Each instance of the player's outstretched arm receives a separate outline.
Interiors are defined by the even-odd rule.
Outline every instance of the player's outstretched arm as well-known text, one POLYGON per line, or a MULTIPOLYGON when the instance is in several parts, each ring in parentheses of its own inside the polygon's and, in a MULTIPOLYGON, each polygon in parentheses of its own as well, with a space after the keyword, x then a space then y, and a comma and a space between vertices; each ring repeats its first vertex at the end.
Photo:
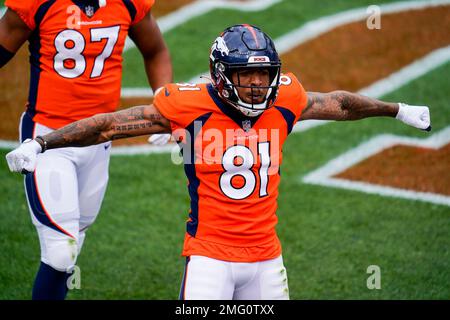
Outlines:
POLYGON ((390 103, 344 91, 335 91, 328 93, 308 92, 308 103, 299 120, 317 119, 318 120, 336 120, 340 121, 347 120, 357 120, 369 117, 386 116, 395 118, 411 126, 427 131, 431 130, 429 108, 426 106, 413 106, 401 103, 390 103))
POLYGON ((36 157, 38 153, 44 152, 49 149, 65 147, 79 147, 93 145, 112 140, 142 135, 158 133, 170 133, 170 124, 168 120, 160 114, 158 110, 152 105, 138 106, 112 113, 99 114, 92 117, 77 121, 43 136, 39 136, 32 140, 26 140, 16 149, 7 154, 6 157, 9 167, 12 172, 34 171, 36 164, 36 157))
POLYGON ((21 46, 28 38, 31 33, 31 31, 25 23, 21 19, 16 12, 8 8, 5 13, 0 20, 0 68, 8 62, 14 55, 21 46))

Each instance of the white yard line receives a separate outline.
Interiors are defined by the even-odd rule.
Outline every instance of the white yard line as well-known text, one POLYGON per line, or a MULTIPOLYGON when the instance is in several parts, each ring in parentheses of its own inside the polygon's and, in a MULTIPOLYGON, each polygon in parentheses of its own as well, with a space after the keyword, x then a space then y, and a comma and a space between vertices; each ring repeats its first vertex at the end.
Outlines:
POLYGON ((422 58, 417 60, 405 67, 383 79, 378 81, 367 87, 359 90, 360 94, 372 97, 377 98, 399 89, 410 82, 413 79, 418 78, 444 64, 450 60, 450 45, 433 51, 422 58))
POLYGON ((19 146, 19 143, 15 141, 4 140, 0 140, 0 149, 9 149, 7 150, 13 149, 19 146))
MULTIPOLYGON (((237 1, 215 0, 199 0, 185 6, 156 20, 162 33, 167 32, 188 21, 194 18, 205 14, 216 9, 231 9, 241 11, 261 11, 283 0, 256 0, 245 2, 237 1)), ((137 87, 133 88, 125 87, 121 91, 121 96, 125 98, 136 97, 152 97, 153 93, 152 89, 148 87, 137 87)), ((131 39, 127 38, 124 48, 124 52, 136 46, 131 39)))
MULTIPOLYGON (((360 90, 359 93, 376 98, 378 98, 391 92, 433 70, 450 60, 450 46, 448 46, 434 51, 422 58, 383 79, 382 79, 367 87, 360 90)), ((113 147, 112 154, 128 154, 128 155, 141 154, 162 153, 171 151, 173 147, 163 148, 158 148, 157 146, 147 145, 145 146, 133 146, 113 147), (131 149, 126 151, 127 147, 131 149)), ((312 128, 328 123, 330 121, 312 120, 308 120, 297 123, 293 128, 293 132, 305 132, 312 128)), ((18 146, 18 142, 10 141, 0 140, 0 149, 10 149, 18 146)))
MULTIPOLYGON (((341 26, 351 23, 364 20, 368 18, 367 7, 361 7, 363 8, 352 9, 316 19, 306 23, 298 28, 293 30, 279 38, 275 39, 275 45, 279 54, 283 54, 304 43, 318 37, 323 34, 341 26)), ((424 8, 450 4, 450 0, 426 0, 422 1, 404 1, 380 5, 381 14, 388 14, 412 10, 419 10, 424 8)), ((189 82, 195 83, 203 81, 199 76, 208 75, 207 71, 192 78, 189 82)))
MULTIPOLYGON (((275 44, 278 50, 282 53, 288 52, 299 45, 305 42, 313 39, 338 27, 355 22, 365 20, 370 16, 367 12, 367 7, 363 7, 340 12, 329 16, 322 17, 309 22, 277 39, 275 44)), ((423 1, 404 1, 378 5, 380 6, 381 14, 389 14, 412 10, 418 10, 430 7, 450 4, 450 0, 425 0, 423 1)))
POLYGON ((301 180, 303 183, 325 186, 347 189, 368 193, 401 198, 412 199, 450 206, 450 197, 448 196, 433 193, 419 192, 397 188, 360 182, 334 177, 336 175, 344 171, 362 161, 384 150, 396 145, 402 145, 434 149, 438 149, 450 143, 450 126, 426 139, 421 139, 390 135, 379 135, 364 143, 333 159, 323 166, 304 176, 301 180))
MULTIPOLYGON (((359 93, 373 97, 378 98, 393 91, 450 60, 450 46, 433 51, 429 54, 385 78, 376 82, 370 86, 360 90, 359 93)), ((360 8, 351 10, 314 20, 276 40, 276 45, 281 47, 280 53, 283 53, 300 44, 313 38, 308 37, 308 30, 316 26, 320 32, 315 34, 316 37, 337 27, 355 20, 354 14, 359 20, 367 18, 366 8, 360 8)), ((394 3, 380 6, 382 13, 390 13, 413 9, 419 9, 431 6, 450 4, 450 0, 433 0, 431 1, 411 1, 394 3)), ((114 147, 113 151, 118 148, 118 154, 145 154, 166 152, 170 152, 171 148, 165 149, 160 149, 155 146, 140 146, 138 147, 114 147), (125 152, 126 148, 131 148, 129 152, 125 152)), ((152 91, 148 88, 122 88, 122 97, 148 97, 152 96, 152 91)), ((309 120, 296 124, 293 129, 293 132, 303 132, 315 127, 328 123, 328 121, 313 120, 309 120)), ((18 142, 0 140, 0 149, 9 149, 17 146, 18 142)), ((258 1, 261 6, 270 6, 272 1, 258 1)), ((252 4, 255 9, 257 1, 252 1, 246 4, 252 4)), ((227 5, 234 5, 235 1, 231 1, 227 5)), ((216 1, 207 0, 206 2, 212 2, 216 3, 216 1)), ((219 1, 222 3, 227 1, 219 1)))
MULTIPOLYGON (((157 19, 158 26, 163 34, 194 18, 205 14, 216 9, 231 9, 241 11, 259 11, 264 10, 273 5, 281 1, 282 0, 256 0, 244 2, 238 1, 214 0, 199 0, 182 7, 175 11, 157 19)), ((126 51, 136 46, 128 37, 123 51, 126 51)))
MULTIPOLYGON (((310 21, 275 40, 275 45, 280 55, 285 53, 300 45, 317 37, 336 28, 353 22, 365 20, 368 16, 367 7, 348 10, 310 21)), ((411 10, 419 10, 424 8, 450 4, 450 0, 427 0, 423 1, 404 1, 381 5, 379 6, 381 10, 381 14, 389 14, 411 10)), ((152 97, 153 93, 151 89, 146 86, 141 88, 122 88, 122 97, 126 98, 139 97, 152 97)), ((188 81, 190 83, 195 83, 208 82, 202 76, 209 77, 209 73, 206 71, 195 76, 188 81)))
POLYGON ((147 144, 143 145, 126 146, 122 146, 114 147, 110 150, 112 155, 127 155, 150 154, 154 154, 169 153, 173 152, 178 153, 180 149, 175 143, 170 143, 163 146, 159 146, 147 144))
MULTIPOLYGON (((358 93, 367 96, 374 98, 379 98, 398 89, 412 81, 441 66, 450 60, 450 46, 449 46, 433 51, 424 57, 415 61, 409 65, 374 83, 373 84, 358 91, 358 93)), ((293 127, 293 132, 302 132, 318 126, 326 124, 331 121, 313 120, 308 120, 306 121, 299 122, 293 127)))

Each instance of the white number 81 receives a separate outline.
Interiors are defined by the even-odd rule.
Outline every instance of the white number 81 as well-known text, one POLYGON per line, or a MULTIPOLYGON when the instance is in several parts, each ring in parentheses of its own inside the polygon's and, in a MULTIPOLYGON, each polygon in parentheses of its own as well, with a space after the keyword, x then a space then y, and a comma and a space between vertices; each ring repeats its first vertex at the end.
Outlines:
MULTIPOLYGON (((256 186, 256 177, 251 169, 255 163, 254 157, 251 151, 248 147, 242 145, 238 145, 227 149, 223 156, 222 161, 223 168, 225 169, 220 178, 220 187, 223 193, 228 197, 235 200, 241 200, 246 198, 252 194, 256 186), (234 187, 232 184, 232 179, 237 176, 241 176, 245 181, 243 186, 239 188, 234 187), (242 164, 238 165, 234 162, 237 157, 242 158, 242 164)), ((259 196, 263 197, 268 195, 267 189, 268 179, 268 169, 270 165, 270 142, 262 142, 258 144, 258 153, 261 158, 261 166, 259 170, 260 185, 259 196)))

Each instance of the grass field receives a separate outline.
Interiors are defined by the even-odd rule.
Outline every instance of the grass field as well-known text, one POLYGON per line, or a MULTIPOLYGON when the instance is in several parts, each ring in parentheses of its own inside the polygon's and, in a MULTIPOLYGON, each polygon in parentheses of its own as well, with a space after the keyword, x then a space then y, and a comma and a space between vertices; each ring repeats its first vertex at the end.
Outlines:
MULTIPOLYGON (((449 207, 424 202, 384 197, 351 191, 307 185, 300 182, 302 176, 324 164, 338 155, 381 133, 387 133, 424 138, 450 125, 448 82, 450 62, 382 99, 391 101, 402 101, 431 106, 433 133, 423 133, 391 119, 369 119, 357 122, 333 123, 302 133, 291 135, 284 148, 279 208, 278 232, 284 248, 283 255, 288 274, 291 299, 448 299, 450 295, 450 242, 449 207), (368 290, 366 285, 368 265, 378 265, 381 269, 381 290, 368 290)), ((142 156, 114 156, 111 161, 109 186, 99 217, 89 232, 77 264, 81 270, 81 290, 72 290, 68 299, 177 299, 185 260, 180 256, 185 229, 189 200, 183 168, 172 164, 169 154, 142 156)), ((261 25, 275 38, 311 19, 353 7, 360 7, 374 3, 369 0, 322 1, 320 6, 313 0, 301 0, 302 10, 297 9, 300 1, 286 0, 270 10, 259 13, 231 13, 226 10, 219 10, 191 21, 165 35, 172 53, 177 80, 186 80, 206 69, 210 42, 225 25, 243 21, 261 25)), ((22 177, 9 172, 5 160, 6 149, 0 152, 0 299, 29 299, 34 277, 39 264, 39 243, 26 206, 22 177)), ((138 55, 134 49, 125 54, 124 86, 147 86, 138 55)))
MULTIPOLYGON (((344 10, 363 7, 373 4, 381 4, 395 1, 389 0, 376 1, 368 0, 322 0, 319 7, 316 0, 284 0, 262 12, 240 12, 229 10, 217 10, 194 19, 165 34, 165 39, 171 51, 174 67, 175 81, 186 81, 208 69, 208 55, 212 40, 227 26, 239 23, 249 23, 259 26, 275 39, 291 30, 299 27, 307 21, 344 10)), ((123 87, 147 87, 147 82, 138 49, 134 48, 125 53, 125 58, 123 82, 123 87)))
MULTIPOLYGON (((334 123, 300 134, 293 134, 285 147, 279 213, 280 221, 278 229, 284 248, 284 258, 288 273, 292 299, 447 299, 450 295, 449 284, 449 207, 414 201, 388 198, 350 191, 299 184, 299 177, 341 153, 375 135, 384 132, 423 137, 427 135, 390 119, 371 119, 352 123, 334 123), (371 291, 366 288, 366 267, 373 264, 379 265, 382 272, 382 289, 371 291)), ((82 289, 70 292, 69 299, 176 299, 184 262, 180 255, 189 201, 182 167, 171 164, 169 155, 112 157, 109 187, 100 216, 89 232, 83 252, 78 261, 82 276, 82 289)), ((0 191, 2 202, 0 232, 2 251, 0 263, 0 299, 28 299, 39 258, 38 241, 26 210, 21 177, 8 172, 5 162, 1 160, 0 191)), ((450 115, 447 108, 446 76, 450 71, 450 63, 385 98, 394 101, 414 101, 432 106, 434 131, 441 129, 450 123, 450 115)))

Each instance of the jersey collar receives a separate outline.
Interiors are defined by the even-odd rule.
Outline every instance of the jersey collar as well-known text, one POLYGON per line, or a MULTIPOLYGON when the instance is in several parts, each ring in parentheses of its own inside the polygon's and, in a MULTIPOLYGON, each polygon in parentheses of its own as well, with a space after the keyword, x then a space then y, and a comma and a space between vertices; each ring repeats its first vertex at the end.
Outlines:
POLYGON ((221 99, 216 91, 211 84, 207 84, 207 89, 210 96, 217 106, 222 112, 236 123, 239 127, 245 131, 248 131, 256 123, 263 113, 255 117, 248 117, 244 115, 233 107, 228 105, 221 99))

